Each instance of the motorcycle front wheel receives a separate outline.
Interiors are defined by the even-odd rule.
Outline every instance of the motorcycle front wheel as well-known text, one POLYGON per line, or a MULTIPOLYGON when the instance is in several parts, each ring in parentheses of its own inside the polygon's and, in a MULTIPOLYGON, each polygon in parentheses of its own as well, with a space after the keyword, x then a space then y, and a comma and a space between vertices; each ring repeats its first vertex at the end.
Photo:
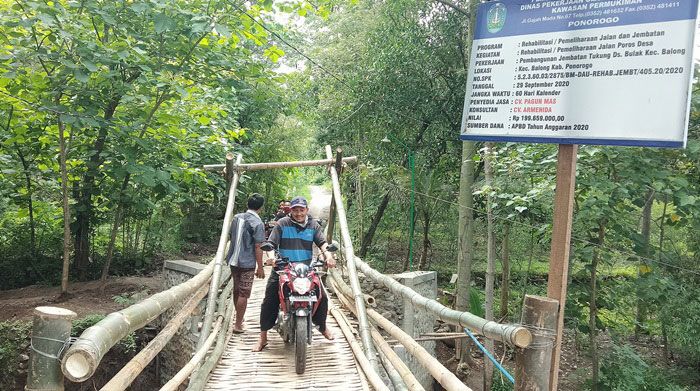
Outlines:
POLYGON ((307 346, 308 332, 307 328, 308 328, 309 317, 296 317, 295 340, 295 368, 297 374, 302 374, 305 372, 306 360, 307 346))

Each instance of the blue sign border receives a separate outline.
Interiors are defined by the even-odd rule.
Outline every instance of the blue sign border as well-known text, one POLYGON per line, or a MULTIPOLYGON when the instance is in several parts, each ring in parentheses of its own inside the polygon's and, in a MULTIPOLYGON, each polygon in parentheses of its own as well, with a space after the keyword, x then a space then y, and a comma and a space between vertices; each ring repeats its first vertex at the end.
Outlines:
POLYGON ((516 142, 535 143, 558 144, 575 144, 619 146, 642 147, 682 148, 685 144, 680 141, 646 140, 618 139, 598 139, 576 138, 562 137, 558 138, 554 137, 549 137, 545 138, 541 137, 509 136, 491 136, 460 134, 460 140, 465 141, 500 142, 516 142))
MULTIPOLYGON (((510 36, 566 31, 585 30, 607 27, 697 19, 698 0, 634 0, 642 3, 628 6, 635 8, 640 5, 654 7, 654 11, 637 11, 633 12, 565 19, 557 19, 556 15, 563 15, 563 13, 552 13, 554 7, 549 6, 535 9, 521 10, 522 6, 537 4, 541 5, 562 2, 562 0, 547 0, 530 2, 525 0, 503 0, 487 2, 480 4, 477 13, 475 39, 486 39, 510 36), (491 8, 505 6, 506 10, 506 19, 501 29, 496 32, 488 32, 487 14, 491 8), (664 8, 658 8, 660 4, 672 3, 680 3, 678 7, 664 8), (602 21, 602 24, 589 25, 584 21, 602 21), (536 22, 522 23, 528 20, 540 20, 536 22), (569 26, 571 22, 580 23, 579 25, 569 26), (547 17, 555 17, 555 20, 546 20, 547 17)), ((620 1, 626 0, 592 0, 581 3, 586 5, 620 1)), ((598 9, 603 10, 616 7, 606 7, 598 9)), ((567 13, 582 12, 584 11, 573 11, 567 13)))

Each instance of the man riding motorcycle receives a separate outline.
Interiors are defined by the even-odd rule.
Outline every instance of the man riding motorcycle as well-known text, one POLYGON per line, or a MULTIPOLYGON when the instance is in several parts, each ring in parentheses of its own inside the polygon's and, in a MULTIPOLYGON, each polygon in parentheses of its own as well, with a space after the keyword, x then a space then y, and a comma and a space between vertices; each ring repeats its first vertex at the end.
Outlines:
MULTIPOLYGON (((305 198, 301 197, 292 198, 290 216, 280 219, 273 229, 268 240, 277 247, 281 256, 289 259, 290 263, 311 260, 313 256, 313 244, 317 245, 328 268, 335 267, 335 260, 332 254, 326 250, 328 246, 322 233, 321 227, 317 220, 308 218, 308 204, 305 198)), ((257 344, 253 351, 260 351, 267 346, 267 333, 276 323, 280 306, 278 294, 279 282, 279 276, 273 272, 269 277, 266 287, 264 300, 261 306, 260 319, 261 334, 257 344)), ((313 323, 318 326, 324 337, 330 340, 335 338, 326 327, 326 321, 328 310, 327 292, 323 291, 316 313, 312 317, 313 323)))

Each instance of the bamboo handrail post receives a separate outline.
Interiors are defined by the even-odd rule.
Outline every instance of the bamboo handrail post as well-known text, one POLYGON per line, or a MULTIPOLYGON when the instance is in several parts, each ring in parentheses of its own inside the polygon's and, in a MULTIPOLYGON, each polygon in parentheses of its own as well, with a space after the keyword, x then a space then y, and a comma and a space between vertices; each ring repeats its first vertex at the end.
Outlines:
POLYGON ((515 391, 550 391, 550 369, 558 319, 559 302, 554 299, 538 296, 526 295, 523 303, 521 323, 532 328, 534 337, 532 345, 526 348, 520 348, 516 350, 515 391))
POLYGON ((229 153, 227 153, 225 163, 225 177, 227 184, 227 192, 229 190, 233 180, 234 170, 235 172, 234 165, 233 154, 229 153))
MULTIPOLYGON (((379 365, 375 349, 372 342, 364 299, 361 289, 354 260, 355 257, 341 193, 338 174, 332 165, 329 170, 332 182, 333 191, 333 195, 336 200, 336 205, 338 218, 342 239, 345 244, 344 250, 350 283, 355 299, 355 304, 358 311, 358 327, 365 354, 375 370, 378 370, 379 365)), ((328 159, 332 159, 332 151, 330 146, 326 144, 326 154, 328 159)))
POLYGON ((232 333, 231 320, 233 312, 235 306, 232 299, 230 298, 233 286, 232 280, 230 280, 220 298, 218 313, 224 314, 222 330, 218 334, 215 346, 213 350, 202 365, 195 372, 192 376, 187 388, 187 390, 201 390, 203 389, 211 371, 217 363, 223 352, 226 344, 232 333))
POLYGON ((26 391, 62 391, 64 387, 64 378, 60 365, 59 356, 71 334, 72 320, 78 316, 75 312, 59 307, 45 307, 34 308, 30 352, 30 357, 27 375, 26 391))
MULTIPOLYGON (((329 211, 329 216, 327 226, 327 235, 326 239, 330 244, 333 240, 333 233, 335 225, 336 210, 335 199, 336 197, 332 196, 329 211)), ((336 151, 335 168, 339 178, 342 173, 342 149, 338 147, 336 151)))
POLYGON ((209 336, 203 344, 197 351, 187 364, 171 379, 159 390, 161 391, 175 391, 183 383, 205 356, 211 346, 221 327, 223 322, 223 316, 219 316, 209 336))
MULTIPOLYGON (((213 320, 221 274, 221 270, 227 244, 229 237, 230 226, 232 221, 238 182, 240 178, 240 174, 237 170, 233 175, 232 182, 228 193, 228 197, 225 215, 222 230, 215 258, 215 262, 207 304, 200 336, 197 344, 197 348, 201 347, 204 341, 208 338, 211 326, 213 320)), ((238 154, 236 161, 237 165, 241 163, 242 155, 238 154)))
MULTIPOLYGON (((374 326, 371 326, 372 337, 378 349, 391 364, 401 377, 406 387, 412 391, 424 391, 423 387, 408 367, 374 326)), ((346 308, 354 314, 356 314, 356 309, 350 303, 348 298, 350 296, 342 292, 341 288, 341 293, 336 295, 337 297, 346 308)), ((334 288, 339 289, 337 285, 338 279, 333 277, 334 288)))
POLYGON ((125 390, 172 338, 176 334, 180 327, 208 292, 209 286, 204 283, 184 305, 180 311, 167 323, 154 339, 125 365, 112 379, 102 387, 100 391, 118 391, 125 390))

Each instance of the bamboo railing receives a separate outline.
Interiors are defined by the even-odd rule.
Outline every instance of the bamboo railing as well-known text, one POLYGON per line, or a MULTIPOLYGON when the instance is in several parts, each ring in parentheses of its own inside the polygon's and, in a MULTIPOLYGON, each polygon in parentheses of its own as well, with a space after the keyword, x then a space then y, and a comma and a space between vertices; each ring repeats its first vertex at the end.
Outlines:
POLYGON ((526 347, 532 342, 532 335, 528 329, 519 325, 503 324, 493 321, 488 321, 471 313, 454 310, 444 306, 435 300, 423 297, 412 289, 401 284, 392 278, 381 273, 372 268, 358 257, 354 257, 359 270, 375 281, 380 283, 394 293, 400 295, 417 307, 436 315, 438 319, 450 324, 473 330, 488 338, 507 343, 522 348, 526 347))
MULTIPOLYGON (((345 257, 350 283, 355 300, 359 325, 358 327, 364 351, 366 356, 376 371, 379 366, 376 351, 373 345, 365 304, 365 299, 360 286, 356 268, 354 262, 354 252, 353 248, 342 197, 338 175, 335 167, 331 165, 329 169, 332 182, 333 196, 336 214, 340 223, 341 236, 344 244, 345 257)), ((327 159, 332 161, 333 155, 330 145, 325 146, 327 159)))
MULTIPOLYGON (((236 171, 233 175, 233 179, 229 188, 225 215, 216 254, 214 261, 214 266, 204 319, 200 336, 197 344, 197 348, 201 347, 205 340, 208 338, 211 327, 216 306, 217 291, 216 287, 219 286, 223 261, 229 239, 230 226, 234 216, 233 212, 237 191, 237 187, 240 177, 240 173, 236 171)), ((240 164, 242 157, 239 153, 236 159, 236 164, 240 164)), ((229 154, 226 161, 231 161, 232 156, 229 154)))

